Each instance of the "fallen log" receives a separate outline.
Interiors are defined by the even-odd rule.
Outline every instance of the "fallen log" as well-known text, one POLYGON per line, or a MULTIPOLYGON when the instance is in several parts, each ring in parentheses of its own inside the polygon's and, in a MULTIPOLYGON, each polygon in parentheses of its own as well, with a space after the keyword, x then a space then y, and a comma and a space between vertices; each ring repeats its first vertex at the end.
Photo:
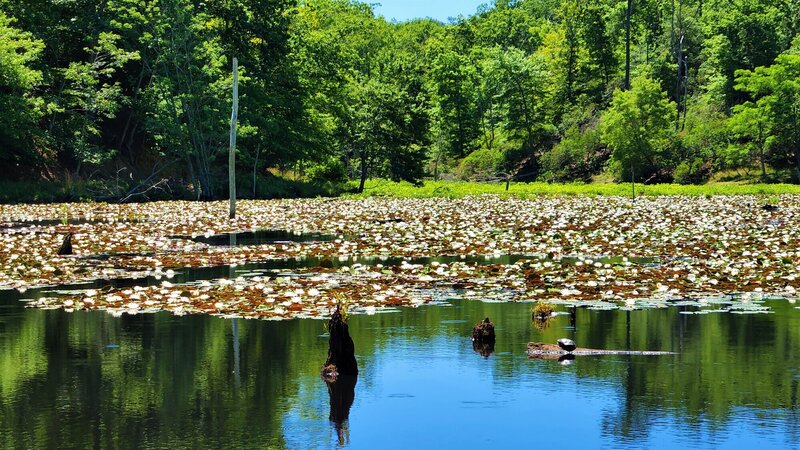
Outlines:
POLYGON ((674 352, 656 351, 609 350, 582 348, 579 347, 572 351, 568 351, 555 344, 537 343, 528 343, 527 351, 529 358, 538 359, 551 359, 556 360, 567 355, 580 356, 622 355, 647 356, 655 356, 674 355, 674 352))

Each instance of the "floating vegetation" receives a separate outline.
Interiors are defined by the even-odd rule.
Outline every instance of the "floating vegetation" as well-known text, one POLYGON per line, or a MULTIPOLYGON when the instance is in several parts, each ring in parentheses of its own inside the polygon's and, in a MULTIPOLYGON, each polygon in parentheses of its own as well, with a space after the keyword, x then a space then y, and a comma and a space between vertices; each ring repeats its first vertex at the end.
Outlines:
POLYGON ((545 320, 551 317, 555 311, 554 305, 547 303, 543 301, 538 301, 532 310, 533 320, 545 320))
POLYGON ((532 321, 539 330, 543 330, 549 327, 549 323, 556 313, 555 306, 552 304, 539 300, 532 309, 532 321))
POLYGON ((635 309, 677 307, 690 311, 707 309, 749 314, 764 313, 763 298, 795 298, 800 287, 800 229, 791 225, 800 221, 800 196, 780 196, 780 211, 763 211, 764 197, 644 197, 632 205, 628 199, 609 197, 556 197, 521 199, 486 196, 455 199, 366 199, 242 201, 236 221, 227 220, 226 203, 165 202, 136 205, 77 204, 69 205, 0 205, 0 222, 31 221, 29 228, 0 228, 0 288, 28 289, 35 286, 72 284, 89 280, 150 276, 141 287, 133 280, 90 296, 80 294, 44 295, 30 305, 71 309, 104 309, 115 314, 165 310, 180 314, 198 313, 270 318, 326 315, 338 295, 348 296, 356 313, 378 313, 384 308, 421 305, 454 298, 500 301, 543 302, 595 309, 635 309), (191 239, 256 229, 281 229, 293 234, 312 233, 336 238, 303 242, 265 242, 244 246, 214 246, 191 239), (193 284, 161 284, 152 280, 199 268, 209 268, 209 279, 193 284), (75 256, 59 257, 54 252, 69 231, 75 256), (48 222, 64 216, 91 218, 83 223, 56 224, 48 222), (219 272, 229 270, 231 275, 224 279, 219 272), (731 304, 759 306, 730 308, 731 304))

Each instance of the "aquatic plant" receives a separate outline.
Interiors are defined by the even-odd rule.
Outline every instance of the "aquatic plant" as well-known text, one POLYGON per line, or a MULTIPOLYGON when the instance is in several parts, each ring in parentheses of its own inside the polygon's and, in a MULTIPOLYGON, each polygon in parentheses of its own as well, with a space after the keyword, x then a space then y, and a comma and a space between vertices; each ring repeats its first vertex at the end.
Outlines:
POLYGON ((64 300, 71 300, 70 309, 101 309, 116 314, 161 310, 189 313, 281 319, 328 316, 337 303, 337 294, 345 297, 351 312, 375 313, 382 308, 420 305, 453 297, 490 301, 536 301, 607 309, 653 307, 680 299, 698 300, 732 293, 749 294, 754 299, 769 296, 795 297, 800 287, 800 243, 800 196, 780 195, 780 208, 771 212, 762 208, 769 196, 706 197, 644 197, 632 207, 627 197, 543 196, 532 199, 478 195, 454 199, 355 198, 278 201, 242 201, 235 222, 220 220, 226 205, 222 202, 167 202, 132 205, 71 204, 71 214, 94 219, 74 227, 76 259, 56 257, 62 227, 51 222, 60 216, 60 205, 0 205, 0 221, 7 224, 0 234, 0 287, 25 289, 32 286, 70 284, 88 280, 150 276, 160 280, 201 267, 232 267, 230 279, 207 279, 192 285, 146 283, 132 288, 113 288, 97 296, 53 296, 32 302, 38 307, 67 307, 64 300), (214 247, 191 237, 260 229, 323 233, 336 237, 326 241, 262 243, 235 247, 214 247), (287 273, 248 272, 234 267, 263 262, 289 261, 294 269, 287 273), (130 222, 110 220, 136 212, 149 220, 130 222))
POLYGON ((69 209, 67 205, 66 204, 62 204, 60 208, 60 214, 61 218, 60 220, 62 225, 65 226, 69 223, 70 215, 69 209))
POLYGON ((533 319, 543 321, 551 317, 555 310, 555 306, 549 303, 539 300, 532 309, 533 319))

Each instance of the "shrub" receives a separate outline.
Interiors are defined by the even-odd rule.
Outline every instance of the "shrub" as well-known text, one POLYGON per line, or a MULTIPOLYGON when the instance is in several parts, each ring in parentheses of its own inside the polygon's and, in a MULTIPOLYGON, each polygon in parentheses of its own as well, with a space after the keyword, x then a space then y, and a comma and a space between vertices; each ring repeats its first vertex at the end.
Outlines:
POLYGON ((334 183, 341 183, 347 181, 347 174, 345 166, 339 158, 330 158, 327 160, 309 167, 306 173, 308 180, 313 183, 323 183, 327 182, 334 183))

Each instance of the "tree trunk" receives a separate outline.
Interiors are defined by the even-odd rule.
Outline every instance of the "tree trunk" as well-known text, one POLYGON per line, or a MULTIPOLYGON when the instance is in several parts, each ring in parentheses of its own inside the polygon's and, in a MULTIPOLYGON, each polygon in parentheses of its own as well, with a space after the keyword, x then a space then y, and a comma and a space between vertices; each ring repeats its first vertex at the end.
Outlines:
POLYGON ((764 143, 765 142, 761 141, 759 147, 759 156, 761 169, 762 175, 761 173, 762 182, 765 182, 767 178, 765 161, 764 148, 764 143))
POLYGON ((632 0, 627 0, 626 21, 625 25, 626 39, 625 79, 625 90, 630 89, 630 36, 632 5, 632 0))
POLYGON ((796 176, 799 184, 800 182, 800 148, 799 148, 795 150, 796 169, 795 167, 796 172, 796 176))
POLYGON ((258 162, 260 154, 260 145, 258 145, 257 148, 256 156, 254 165, 253 170, 253 199, 257 199, 257 178, 258 162))
POLYGON ((190 177, 192 184, 195 200, 200 200, 201 191, 197 177, 195 173, 190 156, 187 161, 190 177))
POLYGON ((683 59, 682 55, 683 47, 683 41, 684 37, 681 29, 676 53, 677 69, 675 97, 677 112, 675 128, 677 132, 680 126, 681 108, 681 89, 683 74, 683 65, 682 67, 683 59))
POLYGON ((367 159, 365 155, 361 155, 361 167, 360 182, 359 186, 358 193, 363 193, 365 187, 365 183, 367 178, 368 169, 367 164, 367 159))
POLYGON ((238 60, 234 56, 233 61, 233 101, 230 128, 229 170, 229 218, 234 219, 236 215, 236 194, 235 171, 235 155, 237 127, 238 105, 238 60))

